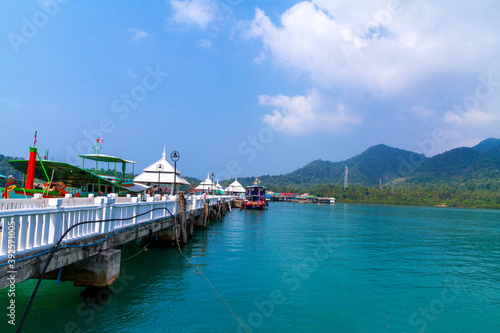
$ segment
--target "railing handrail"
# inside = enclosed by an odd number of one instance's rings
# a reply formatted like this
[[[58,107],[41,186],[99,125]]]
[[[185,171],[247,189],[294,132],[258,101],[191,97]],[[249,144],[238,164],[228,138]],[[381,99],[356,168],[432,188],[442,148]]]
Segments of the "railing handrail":
[[[0,240],[0,259],[4,259],[7,254],[8,240],[8,230],[14,222],[16,242],[16,253],[41,248],[55,243],[59,237],[71,226],[79,222],[97,220],[88,227],[74,228],[65,240],[73,240],[107,233],[161,218],[166,218],[170,215],[160,208],[170,206],[173,215],[178,215],[178,207],[176,198],[159,197],[147,197],[145,202],[136,197],[130,197],[125,200],[121,200],[116,197],[97,197],[92,200],[88,198],[56,198],[45,199],[44,207],[28,207],[21,209],[14,209],[0,210],[0,225],[2,229]],[[203,196],[199,195],[186,198],[188,203],[186,211],[190,211],[203,208]],[[219,199],[232,200],[233,196],[206,196],[206,201],[213,206]],[[132,217],[149,210],[156,211],[149,216],[136,219]],[[102,221],[115,218],[121,221],[104,225]],[[72,200],[78,200],[79,205],[70,205]],[[41,199],[28,199],[33,201]]]

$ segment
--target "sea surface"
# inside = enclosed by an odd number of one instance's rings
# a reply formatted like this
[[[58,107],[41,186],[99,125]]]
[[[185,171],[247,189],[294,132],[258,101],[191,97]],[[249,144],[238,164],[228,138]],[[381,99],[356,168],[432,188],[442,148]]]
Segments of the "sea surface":
[[[500,211],[484,210],[350,204],[318,205],[283,203],[270,203],[268,211],[232,211],[222,221],[212,223],[207,230],[198,230],[182,252],[202,271],[203,275],[174,248],[169,248],[153,239],[133,243],[122,248],[121,278],[113,285],[113,294],[107,291],[91,296],[81,296],[83,288],[73,286],[72,282],[43,281],[23,332],[243,332],[242,322],[248,332],[354,332],[359,333],[382,332],[500,332]],[[36,282],[32,280],[16,286],[16,321],[19,322]],[[14,331],[7,323],[7,293],[4,289],[0,294],[0,332]]]

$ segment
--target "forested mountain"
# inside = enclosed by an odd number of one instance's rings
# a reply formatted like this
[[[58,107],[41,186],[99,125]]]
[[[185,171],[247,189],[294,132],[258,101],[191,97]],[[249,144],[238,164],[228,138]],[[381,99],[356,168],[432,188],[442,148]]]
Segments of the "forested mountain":
[[[487,139],[472,148],[457,148],[431,158],[427,158],[423,155],[408,151],[381,145],[374,146],[356,156],[341,162],[333,162],[318,160],[311,162],[302,168],[287,174],[275,176],[264,175],[259,177],[263,184],[271,189],[284,190],[289,189],[312,188],[325,184],[343,184],[346,165],[349,169],[349,184],[369,187],[379,185],[380,179],[383,185],[415,187],[420,186],[459,186],[468,185],[473,188],[483,188],[500,189],[500,139]],[[254,178],[238,178],[245,187],[253,182]]]
[[[8,176],[10,175],[14,176],[15,179],[21,179],[23,178],[23,174],[12,168],[7,162],[10,160],[16,160],[21,158],[16,158],[8,156],[0,155],[0,175]]]
[[[500,157],[490,153],[492,149],[500,148],[500,146],[480,151],[470,148],[458,148],[433,157],[422,163],[416,170],[413,176],[408,179],[409,183],[422,185],[431,184],[457,186],[471,184],[475,186],[482,186],[487,184],[490,187],[500,188]]]
[[[487,151],[493,148],[498,148],[500,145],[500,139],[493,138],[489,138],[489,139],[484,140],[477,145],[471,148],[475,149],[473,150],[482,151]]]

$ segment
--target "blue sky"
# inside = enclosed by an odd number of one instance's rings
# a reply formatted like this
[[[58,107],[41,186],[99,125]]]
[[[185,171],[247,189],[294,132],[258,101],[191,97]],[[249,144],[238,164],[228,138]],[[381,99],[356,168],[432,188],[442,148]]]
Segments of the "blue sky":
[[[158,160],[165,145],[167,152],[177,150],[182,154],[178,166],[183,175],[204,178],[208,172],[218,173],[219,179],[290,172],[315,159],[338,161],[351,157],[378,143],[424,153],[431,156],[459,146],[471,146],[488,137],[500,137],[500,29],[498,4],[493,1],[342,1],[322,0],[300,1],[191,0],[137,1],[97,1],[44,0],[38,1],[3,1],[0,5],[0,120],[0,154],[27,157],[34,133],[38,128],[38,147],[43,153],[47,147],[55,160],[79,164],[76,154],[89,153],[99,133],[104,141],[102,153],[139,161],[136,172]]]

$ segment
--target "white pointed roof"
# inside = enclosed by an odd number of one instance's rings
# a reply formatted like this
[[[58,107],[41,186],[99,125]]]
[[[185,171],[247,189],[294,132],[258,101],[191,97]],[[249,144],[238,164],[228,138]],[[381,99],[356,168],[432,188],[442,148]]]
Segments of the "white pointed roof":
[[[155,163],[154,163],[143,170],[145,172],[153,172],[157,173],[159,172],[174,173],[175,169],[174,168],[166,159],[166,157],[165,148],[164,148],[161,159]],[[177,175],[178,175],[182,174],[178,170],[176,171]]]
[[[245,192],[245,188],[237,181],[237,177],[234,182],[229,185],[229,186],[224,190],[228,192],[243,193]]]
[[[207,174],[207,178],[199,184],[200,185],[196,187],[196,190],[202,190],[200,191],[207,190],[211,190],[216,188],[216,187],[213,182],[209,177],[209,174]]]
[[[143,170],[144,172],[136,177],[135,176],[134,182],[139,183],[151,183],[170,184],[177,183],[175,184],[190,185],[184,178],[180,176],[180,171],[175,169],[166,159],[165,148],[164,148],[161,159],[155,163],[154,163]],[[176,175],[174,180],[174,171]]]

